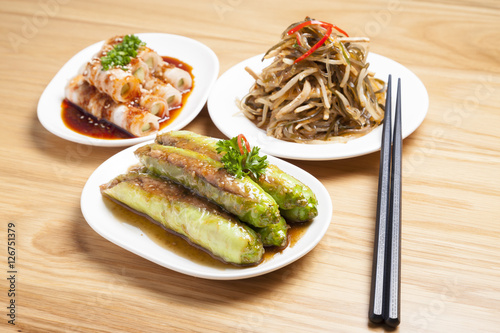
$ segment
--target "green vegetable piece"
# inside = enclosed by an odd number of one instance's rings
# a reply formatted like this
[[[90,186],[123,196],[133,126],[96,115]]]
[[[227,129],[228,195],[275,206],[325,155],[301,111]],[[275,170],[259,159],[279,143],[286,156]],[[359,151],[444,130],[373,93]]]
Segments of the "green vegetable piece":
[[[309,187],[272,164],[269,163],[264,173],[258,178],[252,178],[263,190],[270,194],[277,203],[282,211],[282,216],[293,222],[304,222],[312,219],[317,216],[317,199],[315,195]],[[201,135],[188,131],[170,131],[158,135],[155,141],[159,144],[187,149],[204,154],[215,160],[221,161],[222,155],[217,152],[217,143],[221,140]]]
[[[318,202],[316,197],[312,190],[307,186],[290,175],[284,172],[275,165],[269,165],[265,174],[255,181],[261,186],[263,190],[269,193],[273,197],[280,207],[281,211],[281,215],[291,222],[304,222],[312,219],[318,215],[317,206]]]
[[[264,246],[276,246],[282,248],[286,247],[288,240],[288,232],[289,226],[286,222],[284,218],[281,218],[280,222],[263,228],[254,228],[255,230],[260,236]]]
[[[121,43],[116,44],[106,55],[101,57],[101,63],[103,70],[107,70],[114,67],[121,67],[123,70],[130,62],[131,58],[136,57],[138,53],[138,49],[146,44],[140,40],[137,36],[133,35],[125,35]]]
[[[138,148],[135,153],[145,167],[151,172],[157,175],[168,178],[190,189],[199,195],[207,198],[237,216],[240,220],[257,227],[264,227],[270,224],[278,223],[280,219],[279,208],[273,198],[263,190],[248,177],[237,178],[226,171],[223,167],[222,163],[214,160],[205,155],[189,150],[156,144],[150,144]]]
[[[318,215],[317,204],[313,203],[309,203],[303,207],[295,207],[291,209],[287,210],[280,210],[281,215],[289,222],[305,222],[311,220]]]
[[[156,142],[161,145],[170,146],[186,149],[206,155],[215,160],[220,161],[222,156],[217,151],[217,142],[221,140],[215,138],[198,134],[190,131],[182,130],[178,131],[172,131],[159,133],[156,138]]]
[[[131,172],[121,175],[100,187],[102,194],[134,211],[145,215],[156,223],[186,239],[191,243],[205,250],[215,257],[225,262],[237,265],[254,265],[261,262],[264,251],[260,237],[250,227],[239,221],[216,205],[204,199],[193,194],[188,190],[177,184],[148,174],[137,172]]]

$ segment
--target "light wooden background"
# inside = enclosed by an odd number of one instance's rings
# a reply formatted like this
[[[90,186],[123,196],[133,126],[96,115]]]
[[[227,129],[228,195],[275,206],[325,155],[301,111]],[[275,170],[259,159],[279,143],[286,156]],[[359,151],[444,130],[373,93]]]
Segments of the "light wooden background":
[[[345,160],[317,162],[293,162],[321,180],[330,193],[334,209],[331,224],[325,237],[311,253],[288,267],[260,277],[237,281],[212,281],[185,276],[153,264],[110,243],[91,229],[81,215],[79,199],[83,185],[97,166],[121,149],[81,146],[56,137],[43,128],[36,117],[37,102],[46,85],[65,62],[82,48],[118,33],[160,32],[183,35],[207,44],[220,59],[220,73],[248,57],[265,51],[289,24],[309,16],[335,23],[352,34],[371,37],[371,50],[404,64],[422,79],[430,95],[430,110],[421,127],[404,141],[402,285],[402,332],[494,332],[500,330],[500,167],[500,3],[495,0],[431,0],[273,1],[227,0],[191,1],[80,1],[74,0],[0,1],[0,10],[1,201],[0,262],[0,331],[27,332],[346,332],[385,331],[384,327],[370,325],[367,321],[378,170],[378,153]],[[7,223],[16,223],[17,243],[16,327],[7,324]],[[222,136],[210,120],[206,107],[186,129],[209,135]]]

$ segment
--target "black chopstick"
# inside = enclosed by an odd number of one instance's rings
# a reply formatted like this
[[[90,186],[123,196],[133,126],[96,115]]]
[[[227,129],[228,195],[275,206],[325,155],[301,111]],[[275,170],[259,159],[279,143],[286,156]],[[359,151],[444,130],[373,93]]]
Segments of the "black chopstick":
[[[401,104],[401,80],[398,79],[393,139],[392,152],[392,162],[390,219],[387,231],[388,239],[386,252],[388,260],[386,263],[387,272],[386,270],[386,303],[384,317],[385,323],[393,327],[399,326],[400,320],[400,293],[401,285],[400,281],[401,269],[401,208],[402,186],[402,137]]]
[[[389,212],[390,179],[391,137],[391,88],[392,84],[391,81],[392,77],[389,75],[387,86],[385,112],[382,135],[380,159],[376,223],[374,246],[372,276],[371,294],[369,312],[369,319],[375,323],[379,323],[383,321],[383,311],[385,262],[386,236],[387,221]]]
[[[369,310],[369,320],[375,323],[384,323],[395,328],[400,322],[400,310],[401,234],[401,192],[402,158],[401,107],[401,83],[400,78],[398,81],[395,116],[394,133],[391,141],[392,78],[389,74],[387,88],[385,113],[381,145],[377,207],[376,224],[374,246],[371,290]]]

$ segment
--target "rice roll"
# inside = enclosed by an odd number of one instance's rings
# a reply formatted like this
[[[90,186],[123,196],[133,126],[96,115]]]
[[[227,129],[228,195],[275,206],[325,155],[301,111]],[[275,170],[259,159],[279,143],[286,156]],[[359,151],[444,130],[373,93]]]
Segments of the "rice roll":
[[[140,82],[142,84],[148,80],[149,80],[151,75],[150,70],[148,66],[142,59],[138,58],[132,58],[129,65],[131,74],[137,78]]]
[[[171,84],[174,87],[180,91],[185,91],[191,89],[192,85],[192,78],[190,74],[186,71],[178,67],[173,65],[166,62],[163,62],[159,68],[156,72],[159,77],[164,81]]]
[[[152,78],[151,80],[145,83],[144,87],[148,90],[154,95],[158,96],[166,100],[169,108],[174,108],[180,106],[182,103],[182,93],[170,84],[162,82],[160,79]]]
[[[126,71],[120,68],[111,68],[107,70],[103,70],[100,57],[94,57],[86,66],[82,73],[84,78],[92,85],[98,89],[99,91],[108,95],[116,102],[128,102],[139,96],[140,92],[140,80],[129,71]]]
[[[138,50],[137,57],[146,63],[151,71],[155,71],[160,65],[163,61],[162,57],[157,53],[153,50],[145,46],[143,46]]]
[[[139,101],[139,106],[143,107],[153,114],[161,118],[168,117],[169,114],[168,109],[168,104],[166,100],[160,96],[155,95],[150,92],[146,90],[142,90],[142,92]]]
[[[103,119],[119,127],[133,135],[139,137],[149,135],[156,132],[159,128],[159,117],[155,116],[145,109],[133,106],[129,104],[121,103],[116,102],[106,94],[101,92],[87,82],[82,75],[78,75],[70,81],[65,90],[65,97],[72,103],[79,107],[99,120]]]

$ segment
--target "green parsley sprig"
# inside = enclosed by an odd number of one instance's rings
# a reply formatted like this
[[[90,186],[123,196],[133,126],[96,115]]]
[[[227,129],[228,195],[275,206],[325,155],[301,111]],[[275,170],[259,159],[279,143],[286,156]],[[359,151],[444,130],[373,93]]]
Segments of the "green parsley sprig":
[[[129,64],[132,58],[136,57],[138,52],[137,52],[140,47],[146,45],[137,36],[133,35],[125,35],[122,42],[114,46],[105,56],[101,57],[101,63],[104,71],[110,69],[108,68],[119,67],[125,70],[125,66]]]
[[[241,133],[240,135],[229,140],[222,140],[217,142],[217,152],[223,155],[220,161],[224,164],[224,168],[230,173],[234,175],[238,178],[241,178],[246,175],[250,175],[253,179],[258,179],[262,173],[264,173],[268,165],[267,156],[259,156],[260,148],[254,146],[251,150],[250,145],[244,136]]]

